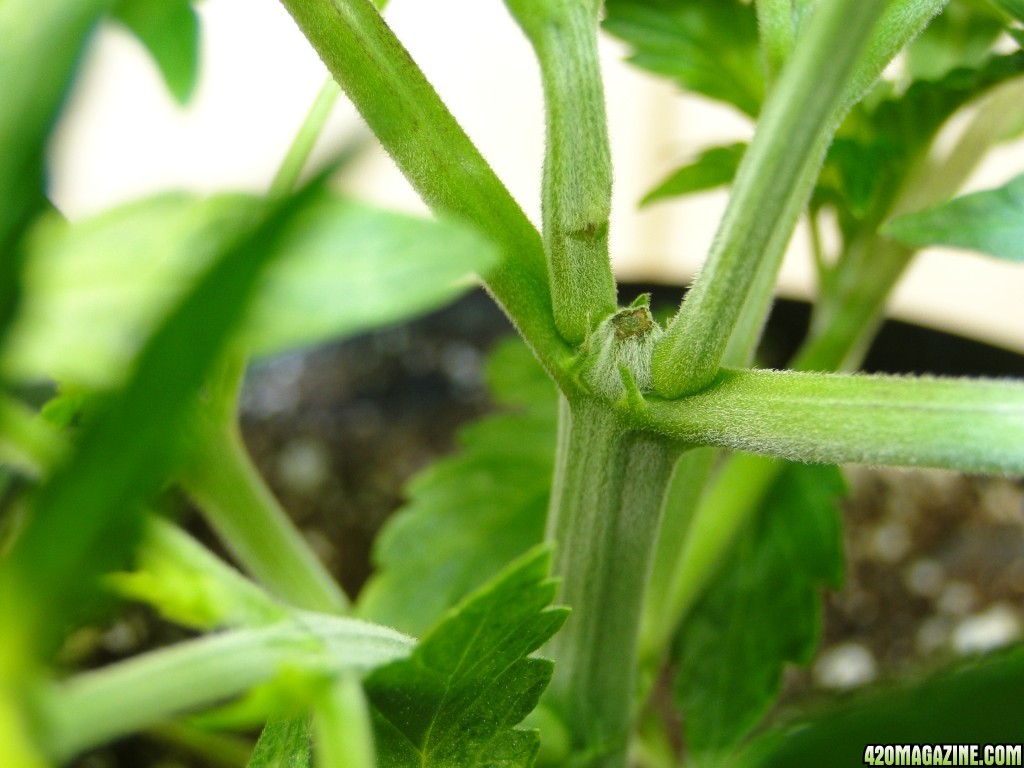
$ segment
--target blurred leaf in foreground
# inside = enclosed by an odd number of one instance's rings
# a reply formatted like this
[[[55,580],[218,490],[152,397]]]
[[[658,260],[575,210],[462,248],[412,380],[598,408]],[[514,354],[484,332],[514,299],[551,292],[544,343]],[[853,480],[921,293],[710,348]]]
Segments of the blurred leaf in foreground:
[[[128,28],[149,51],[157,65],[168,88],[176,100],[181,104],[187,103],[194,90],[199,70],[199,23],[198,16],[188,0],[117,0],[112,11],[114,17]]]
[[[308,717],[285,719],[273,719],[266,725],[259,738],[247,768],[311,768],[310,727]]]
[[[122,565],[141,528],[140,505],[158,488],[178,446],[180,427],[211,366],[219,357],[248,304],[267,263],[280,252],[273,244],[283,224],[310,200],[311,187],[278,205],[255,208],[219,253],[215,253],[212,265],[157,329],[143,349],[129,382],[109,399],[85,427],[71,457],[57,467],[33,499],[31,513],[0,573],[0,612],[12,642],[41,642],[44,655],[70,618],[81,611],[81,601],[96,589],[96,576]],[[27,649],[16,644],[8,658],[22,659]]]
[[[204,199],[182,194],[166,194],[136,202],[72,225],[52,216],[41,222],[30,235],[24,308],[12,330],[11,346],[3,360],[3,372],[20,379],[54,378],[90,387],[107,387],[122,380],[136,349],[259,204],[255,197],[222,195]],[[484,238],[464,226],[382,211],[347,201],[321,191],[274,237],[275,263],[265,276],[242,335],[250,352],[267,356],[293,347],[312,345],[397,321],[442,305],[474,285],[472,277],[496,262],[497,252]]]
[[[4,0],[0,6],[0,90],[4,107],[0,108],[0,272],[0,337],[13,316],[19,297],[19,275],[22,253],[19,241],[34,215],[44,207],[44,155],[46,140],[62,103],[89,34],[107,4],[107,0]]]

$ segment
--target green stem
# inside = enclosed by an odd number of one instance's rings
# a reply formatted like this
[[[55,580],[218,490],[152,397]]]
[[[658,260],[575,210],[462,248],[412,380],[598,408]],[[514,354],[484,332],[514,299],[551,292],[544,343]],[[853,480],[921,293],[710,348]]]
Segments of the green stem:
[[[360,681],[353,674],[341,674],[316,699],[313,718],[315,746],[314,751],[316,768],[375,768],[376,761],[370,710]]]
[[[1024,382],[996,380],[946,379],[747,370],[743,371],[724,370],[709,389],[681,401],[649,400],[649,427],[685,444],[712,445],[811,463],[859,463],[896,466],[941,468],[970,472],[1004,474],[1024,474]]]
[[[339,86],[329,77],[321,88],[302,125],[279,168],[270,186],[269,193],[270,197],[282,197],[292,192],[297,185],[303,169],[340,93]]]
[[[662,524],[659,532],[653,570],[648,590],[641,632],[641,657],[645,675],[652,676],[657,673],[664,645],[653,640],[666,641],[675,628],[674,618],[677,614],[665,609],[678,578],[676,574],[681,564],[681,544],[686,541],[705,492],[718,451],[711,448],[696,448],[686,451],[677,461],[665,498]],[[646,680],[641,687],[648,691],[653,680]]]
[[[811,333],[794,360],[793,367],[802,370],[831,370],[857,367],[880,320],[887,297],[914,255],[911,250],[873,234],[852,243],[840,267],[820,271],[823,294],[816,308]],[[694,516],[693,530],[687,534],[685,554],[681,554],[673,578],[674,607],[650,620],[651,629],[645,632],[652,657],[663,654],[671,635],[713,575],[731,545],[731,539],[719,535],[726,525],[738,532],[760,501],[746,493],[747,485],[733,481],[737,471],[730,468],[733,463],[754,464],[747,472],[761,477],[766,488],[771,483],[767,468],[782,466],[769,458],[740,455],[730,457]],[[1005,132],[1020,116],[1022,83],[1014,82],[998,88],[983,104],[954,147],[940,163],[920,165],[894,203],[894,210],[911,211],[945,199],[957,191],[990,147],[1004,138]],[[730,524],[717,522],[723,508],[734,521]],[[700,556],[707,562],[698,567],[687,561]],[[909,3],[896,3],[889,13],[906,9]],[[713,531],[711,541],[702,530]],[[660,542],[659,546],[669,548],[668,542]]]
[[[208,400],[202,404],[198,419],[200,434],[193,442],[193,454],[186,460],[181,476],[182,485],[198,504],[213,527],[244,566],[273,592],[296,607],[340,614],[348,609],[348,600],[338,585],[312,552],[277,501],[252,463],[237,427],[237,404],[245,367],[245,357],[235,353],[228,356],[209,385]],[[329,78],[321,88],[272,183],[268,195],[272,198],[283,198],[292,192],[340,92],[335,82]]]
[[[810,193],[829,140],[838,125],[849,81],[887,0],[838,0],[818,6],[764,109],[755,137],[743,158],[719,232],[700,275],[654,352],[653,369],[655,389],[663,396],[673,398],[701,390],[711,382],[719,368],[731,336],[761,268],[773,274],[797,218]]]
[[[616,288],[609,261],[608,238],[612,177],[603,89],[597,49],[598,5],[574,0],[559,0],[553,3],[534,0],[505,0],[534,47],[542,71],[547,119],[547,136],[542,195],[544,225],[543,230],[555,320],[561,334],[569,343],[582,343],[599,321],[616,310]]]
[[[756,0],[756,7],[763,60],[769,83],[775,79],[792,51],[796,36],[795,19],[793,0]]]
[[[562,578],[560,600],[574,609],[570,620],[545,649],[556,662],[556,672],[546,699],[570,730],[573,752],[587,768],[622,768],[625,763],[631,724],[635,713],[638,628],[660,520],[661,505],[676,451],[661,441],[624,427],[606,404],[586,399],[570,404],[563,399],[554,482],[547,537],[556,543],[555,577]]]
[[[540,236],[477,150],[369,0],[281,0],[395,162],[430,207],[439,215],[448,215],[474,224],[501,246],[504,259],[484,277],[487,285],[551,375],[567,388],[573,385],[566,371],[572,353],[554,324],[544,252]]]
[[[223,768],[241,768],[247,765],[252,751],[252,743],[245,737],[210,731],[180,722],[167,722],[149,729],[148,735],[185,749],[201,758],[206,764]]]
[[[238,630],[205,637],[166,648],[75,677],[48,690],[40,702],[40,718],[46,747],[52,760],[63,761],[81,751],[135,731],[153,726],[169,717],[213,705],[274,677],[285,663],[325,664],[336,669],[363,672],[407,655],[415,642],[392,630],[352,619],[307,616],[302,619],[256,630]]]
[[[348,607],[348,601],[343,592],[309,547],[265,483],[248,454],[237,428],[233,426],[205,430],[202,437],[195,441],[192,454],[180,473],[180,482],[226,545],[252,575],[278,597],[297,607],[329,613],[344,613]]]
[[[771,485],[782,462],[749,454],[738,454],[730,458],[703,497],[695,500],[691,523],[685,534],[673,542],[678,557],[667,563],[672,567],[663,584],[664,600],[657,605],[652,601],[644,629],[641,654],[647,667],[657,667],[677,628],[680,619],[686,615],[702,592],[710,576],[719,566],[722,554],[726,552]],[[679,541],[684,544],[679,552]]]

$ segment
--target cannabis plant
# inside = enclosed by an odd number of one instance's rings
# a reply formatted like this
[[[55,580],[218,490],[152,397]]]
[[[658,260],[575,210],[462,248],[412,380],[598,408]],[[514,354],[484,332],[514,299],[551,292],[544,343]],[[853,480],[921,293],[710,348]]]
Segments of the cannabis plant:
[[[2,0],[0,7],[0,275],[3,393],[0,416],[6,482],[0,576],[0,766],[53,766],[125,734],[173,722],[178,738],[228,758],[231,734],[263,727],[248,766],[602,766],[850,764],[887,757],[868,743],[1019,740],[1017,694],[1024,679],[1024,656],[1015,650],[874,701],[753,732],[777,693],[784,664],[809,660],[818,637],[819,589],[841,582],[838,463],[862,463],[1015,475],[1024,472],[1024,384],[1014,381],[852,375],[880,321],[887,297],[919,247],[942,242],[1017,261],[1024,257],[1022,181],[951,200],[986,151],[1024,128],[1018,1],[904,0],[505,0],[509,13],[533,46],[542,77],[547,132],[539,232],[497,178],[370,0],[281,0],[332,75],[265,196],[164,194],[70,223],[46,198],[45,143],[91,30],[103,18],[125,25],[150,49],[174,95],[186,98],[196,78],[196,15],[186,0]],[[497,351],[491,367],[494,395],[513,409],[465,432],[460,453],[422,475],[376,547],[378,571],[354,604],[327,572],[255,470],[237,429],[238,397],[248,362],[392,323],[447,302],[466,288],[476,274],[526,343]],[[646,202],[730,184],[729,202],[703,267],[673,318],[655,319],[646,296],[620,298],[608,260],[611,166],[596,39],[601,27],[631,45],[634,64],[739,111],[757,123],[750,145],[707,146],[650,193]],[[303,183],[300,173],[337,91],[336,82],[437,218],[420,220],[343,199],[327,183],[342,158]],[[800,216],[810,223],[820,286],[808,335],[788,370],[760,370],[755,353],[781,259]],[[75,639],[128,599],[196,632],[193,638],[88,672],[73,669]],[[229,565],[174,523],[167,500],[180,492],[193,501],[233,559]],[[969,116],[952,149],[935,139],[950,117]],[[685,744],[665,707],[685,713]]]

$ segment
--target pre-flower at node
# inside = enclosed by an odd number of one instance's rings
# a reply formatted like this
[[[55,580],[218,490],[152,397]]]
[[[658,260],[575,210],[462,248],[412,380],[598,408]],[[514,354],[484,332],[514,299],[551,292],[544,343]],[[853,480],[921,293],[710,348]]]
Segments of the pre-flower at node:
[[[581,353],[582,380],[594,394],[611,401],[617,401],[627,394],[622,378],[622,368],[628,372],[639,391],[646,392],[652,390],[651,359],[654,345],[664,331],[654,319],[649,308],[649,294],[637,299],[630,307],[622,309],[605,319],[588,338]]]

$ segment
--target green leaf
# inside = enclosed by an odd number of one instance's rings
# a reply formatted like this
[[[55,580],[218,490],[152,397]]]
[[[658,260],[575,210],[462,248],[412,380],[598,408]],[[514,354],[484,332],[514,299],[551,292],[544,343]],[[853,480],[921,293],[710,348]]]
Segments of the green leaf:
[[[548,607],[556,594],[557,584],[549,579],[550,551],[539,548],[519,560],[488,585],[472,594],[423,638],[410,657],[375,670],[364,682],[373,708],[377,737],[378,764],[382,768],[479,768],[498,766],[514,768],[531,766],[540,746],[537,733],[514,728],[534,707],[550,679],[553,666],[550,661],[528,657],[558,630],[567,617],[568,609]]]
[[[953,0],[943,10],[911,44],[907,50],[907,70],[911,78],[934,80],[957,68],[979,66],[1004,28],[1003,16],[992,8],[989,0]]]
[[[228,337],[241,317],[266,265],[280,250],[273,247],[276,232],[312,194],[308,190],[277,205],[251,210],[244,226],[240,225],[192,290],[173,309],[141,351],[131,378],[85,427],[72,455],[52,473],[35,498],[29,518],[0,572],[0,598],[5,620],[25,633],[12,630],[12,643],[37,642],[45,648],[59,635],[67,615],[77,614],[80,600],[94,590],[97,576],[122,565],[140,531],[139,506],[160,487],[182,436],[180,428],[209,369],[222,354]],[[17,646],[10,655],[18,658],[25,650]]]
[[[863,765],[866,744],[1016,744],[1020,742],[1020,692],[1024,686],[1024,647],[1018,645],[1012,649],[968,662],[924,680],[918,680],[896,687],[877,689],[852,701],[824,712],[812,713],[786,727],[771,731],[756,740],[732,766],[748,768],[816,768],[822,765]],[[984,756],[979,748],[979,765]]]
[[[179,104],[186,104],[193,93],[198,76],[199,64],[199,19],[188,0],[117,0],[111,14],[129,29],[148,50],[157,64],[168,88]]]
[[[1001,187],[963,196],[941,205],[894,219],[883,227],[882,233],[907,245],[918,248],[934,245],[950,246],[978,251],[1009,261],[1024,262],[1024,173]]]
[[[818,589],[824,584],[838,588],[842,578],[842,542],[836,502],[845,487],[836,467],[789,464],[783,469],[753,523],[748,527],[734,549],[732,559],[684,623],[676,645],[678,668],[675,684],[677,702],[686,714],[686,731],[689,748],[698,755],[728,751],[755,725],[777,696],[785,662],[808,663],[819,640],[821,617]]]
[[[751,117],[758,115],[764,94],[764,88],[755,10],[752,4],[731,0],[606,0],[604,28],[631,45],[634,51],[629,61],[642,68],[674,79],[685,89],[732,105]]]
[[[45,206],[43,187],[45,144],[89,34],[109,0],[5,0],[0,6],[0,89],[4,105],[0,112],[0,224],[0,339],[13,316],[20,297],[19,275],[23,256],[19,243],[21,236],[38,211]]]
[[[476,285],[475,275],[484,273],[498,260],[497,248],[472,228],[449,221],[436,221],[385,211],[324,195],[295,219],[283,232],[282,249],[285,257],[271,270],[244,335],[250,349],[257,355],[268,355],[299,346],[308,346],[401,321],[442,306]]]
[[[359,615],[419,635],[445,611],[519,555],[542,540],[553,468],[558,402],[551,382],[521,341],[512,340],[495,349],[488,368],[488,383],[497,403],[507,411],[462,429],[459,435],[460,452],[438,462],[414,478],[407,490],[409,503],[390,520],[377,539],[374,557],[378,570],[363,591],[356,609]]]
[[[1024,51],[1013,54],[989,57],[978,68],[960,68],[947,73],[939,80],[917,80],[902,94],[858,105],[844,123],[828,155],[816,194],[818,204],[829,199],[840,204],[841,223],[847,229],[874,211],[886,212],[900,189],[905,176],[928,147],[943,124],[958,110],[993,87],[1024,73]]]
[[[310,727],[308,717],[270,720],[262,732],[246,768],[311,768]]]
[[[1024,0],[989,0],[993,5],[1001,9],[1011,17],[1017,21],[1024,22]]]
[[[29,241],[25,304],[14,328],[3,368],[10,376],[23,379],[54,378],[92,387],[107,387],[122,379],[138,346],[259,203],[256,198],[230,194],[203,199],[183,194],[165,194],[128,205],[73,225],[49,216],[34,229]],[[275,265],[265,277],[242,336],[251,352],[267,356],[295,346],[311,345],[407,318],[445,303],[471,286],[471,274],[485,269],[497,259],[493,246],[467,227],[390,213],[351,203],[324,192],[317,195],[275,239]]]
[[[662,199],[687,195],[720,187],[731,183],[748,144],[742,143],[735,143],[730,145],[711,148],[704,151],[692,162],[679,168],[647,194],[641,201],[642,206]]]
[[[1024,52],[1018,51],[1012,54],[991,56],[976,67],[954,69],[937,80],[917,80],[901,96],[883,100],[871,110],[870,119],[877,133],[903,146],[914,147],[925,144],[956,110],[994,86],[1024,73]]]

